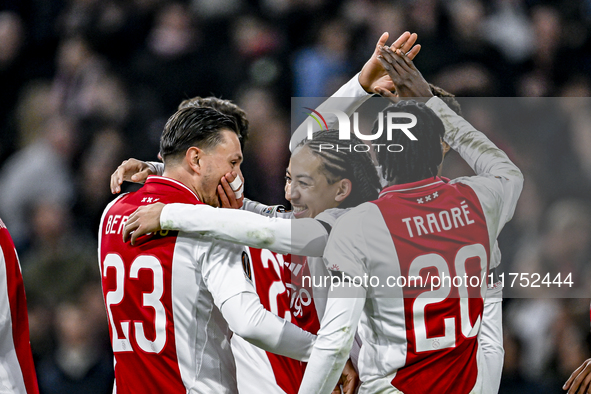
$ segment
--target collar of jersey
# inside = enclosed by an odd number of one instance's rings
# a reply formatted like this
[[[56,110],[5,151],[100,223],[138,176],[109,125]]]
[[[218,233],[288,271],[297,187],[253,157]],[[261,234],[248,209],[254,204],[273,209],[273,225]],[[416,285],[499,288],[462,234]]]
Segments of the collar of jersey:
[[[151,183],[160,183],[167,184],[178,189],[182,189],[187,191],[190,193],[200,202],[199,198],[194,192],[181,182],[174,179],[162,176],[156,175],[149,175],[146,181],[146,184]]]
[[[419,181],[408,183],[394,185],[383,189],[379,196],[381,199],[386,193],[401,192],[410,191],[418,189],[425,188],[435,185],[446,183],[449,181],[447,178],[439,177],[429,178]]]

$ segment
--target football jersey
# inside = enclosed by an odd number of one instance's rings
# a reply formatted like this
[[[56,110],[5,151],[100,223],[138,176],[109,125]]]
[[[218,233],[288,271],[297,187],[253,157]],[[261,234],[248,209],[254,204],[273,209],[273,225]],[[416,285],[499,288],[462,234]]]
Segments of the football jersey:
[[[460,183],[450,184],[441,179],[430,179],[422,181],[384,189],[380,198],[367,208],[368,220],[377,219],[383,226],[373,229],[368,236],[387,233],[392,240],[380,246],[376,243],[374,252],[369,254],[372,261],[368,274],[380,278],[421,276],[426,279],[424,287],[404,286],[396,292],[402,297],[393,299],[383,298],[386,294],[377,291],[368,295],[374,305],[371,309],[381,313],[367,313],[368,324],[362,326],[361,334],[364,342],[360,357],[363,361],[363,373],[371,376],[395,374],[390,384],[403,392],[412,393],[452,392],[469,394],[476,385],[479,373],[478,334],[482,318],[486,281],[491,250],[484,212],[474,191],[468,186]],[[442,286],[430,291],[428,274],[432,276],[455,278],[476,277],[481,280],[477,287],[463,286]],[[371,351],[384,346],[392,349],[395,356],[383,361],[379,366],[371,362]],[[379,330],[366,331],[367,326],[381,326]]]
[[[243,247],[194,235],[164,231],[148,235],[148,241],[134,247],[122,241],[122,229],[129,216],[139,206],[158,202],[167,203],[176,202],[200,204],[196,195],[182,183],[169,178],[151,176],[139,191],[120,196],[106,208],[101,221],[99,237],[99,260],[104,295],[115,361],[115,390],[119,393],[236,393],[235,365],[230,346],[231,332],[219,309],[226,300],[242,292],[252,291],[252,285],[245,279],[242,267]]]
[[[304,330],[316,334],[319,327],[319,320],[312,296],[312,290],[301,285],[301,277],[310,272],[305,257],[278,254],[265,249],[247,248],[250,265],[243,268],[251,279],[263,306],[273,313],[293,323]],[[302,380],[305,368],[305,363],[286,357],[267,352],[254,346],[238,336],[233,336],[232,347],[236,361],[238,388],[241,394],[266,392],[264,393],[293,394],[297,393]],[[244,209],[264,216],[289,218],[293,215],[281,206],[269,206],[245,199]]]
[[[232,340],[232,348],[236,361],[238,388],[240,393],[264,393],[294,394],[298,391],[304,372],[303,363],[297,360],[265,351],[249,343],[237,335]],[[289,263],[289,255],[285,256],[265,249],[247,248],[248,258],[245,262],[245,272],[252,280],[263,307],[269,311],[297,325],[297,321],[292,318],[290,310],[290,294],[289,275],[284,272]]]
[[[489,392],[496,380],[486,374],[483,350],[479,343],[489,270],[500,261],[496,240],[505,223],[511,219],[523,184],[523,175],[506,155],[467,122],[452,111],[440,99],[432,98],[426,103],[441,118],[446,130],[445,139],[476,172],[477,176],[458,178],[452,181],[436,177],[383,189],[378,200],[358,206],[339,219],[332,232],[324,254],[325,262],[332,275],[357,286],[339,288],[328,301],[316,342],[300,392],[329,392],[337,376],[334,372],[344,361],[343,350],[350,346],[353,331],[359,321],[358,331],[363,343],[359,357],[360,393],[456,393],[461,394]],[[448,282],[436,282],[434,278],[446,278]]]
[[[34,394],[39,393],[37,380],[35,372],[29,338],[29,328],[25,293],[19,260],[11,237],[4,223],[0,219],[0,298],[0,316],[3,322],[0,328],[0,391],[18,394]]]

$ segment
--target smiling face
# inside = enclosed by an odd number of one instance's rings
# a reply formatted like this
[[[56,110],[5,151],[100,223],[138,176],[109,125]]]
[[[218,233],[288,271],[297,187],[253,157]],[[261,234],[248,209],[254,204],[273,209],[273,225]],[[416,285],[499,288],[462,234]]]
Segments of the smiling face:
[[[348,188],[343,194],[343,189],[346,183],[350,185],[350,181],[346,180],[341,180],[329,185],[327,178],[322,171],[322,159],[312,153],[310,149],[304,146],[295,150],[292,155],[286,175],[286,188],[285,186],[286,197],[291,203],[295,218],[302,218],[306,217],[313,218],[325,210],[337,207],[349,193]]]

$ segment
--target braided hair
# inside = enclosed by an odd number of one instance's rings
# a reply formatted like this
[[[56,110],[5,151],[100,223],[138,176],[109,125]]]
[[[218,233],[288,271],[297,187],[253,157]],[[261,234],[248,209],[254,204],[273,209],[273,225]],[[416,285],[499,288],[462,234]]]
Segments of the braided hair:
[[[322,163],[320,170],[326,177],[329,185],[343,179],[350,179],[352,186],[351,194],[340,204],[338,208],[350,208],[365,202],[377,199],[381,187],[378,175],[369,153],[355,151],[352,146],[363,144],[362,140],[351,134],[351,139],[345,142],[339,139],[339,131],[334,129],[315,132],[312,139],[300,142],[296,148],[303,147],[308,147],[312,153],[320,158]],[[321,149],[321,144],[332,145],[335,149]]]
[[[417,119],[417,124],[409,130],[418,140],[410,140],[403,131],[393,130],[391,140],[387,140],[387,134],[384,130],[375,143],[384,145],[397,144],[402,147],[402,151],[391,152],[383,147],[377,151],[377,160],[382,169],[382,173],[387,181],[398,184],[413,182],[437,176],[438,168],[443,158],[441,140],[444,134],[444,127],[442,122],[433,111],[424,104],[411,100],[398,102],[387,107],[381,114],[385,130],[386,121],[388,112],[406,112],[415,115]],[[392,123],[408,123],[405,118],[393,118]],[[374,121],[372,134],[377,134],[379,118]]]

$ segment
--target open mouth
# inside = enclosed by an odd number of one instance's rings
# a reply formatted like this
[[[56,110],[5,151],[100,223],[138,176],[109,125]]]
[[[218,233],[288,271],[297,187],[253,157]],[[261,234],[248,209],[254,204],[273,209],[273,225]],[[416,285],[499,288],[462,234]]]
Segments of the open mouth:
[[[305,206],[297,206],[292,204],[292,211],[293,215],[297,218],[305,217],[306,216],[308,212],[308,208]]]

